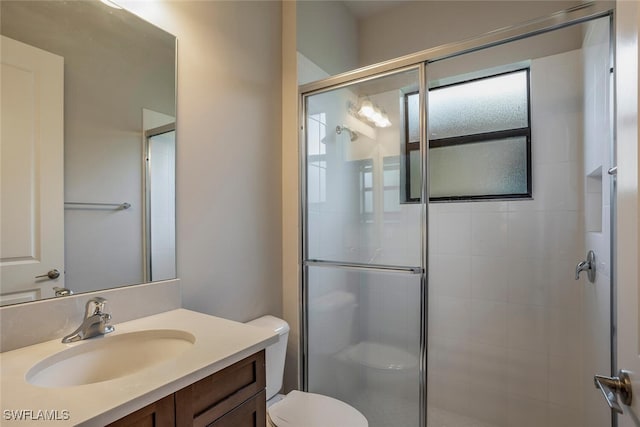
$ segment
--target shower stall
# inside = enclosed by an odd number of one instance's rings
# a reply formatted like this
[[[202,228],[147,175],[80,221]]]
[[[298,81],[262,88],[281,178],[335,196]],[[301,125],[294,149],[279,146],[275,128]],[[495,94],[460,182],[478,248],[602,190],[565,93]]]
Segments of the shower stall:
[[[614,372],[611,295],[614,281],[611,254],[615,148],[612,132],[613,11],[600,4],[586,4],[553,16],[301,86],[302,292],[302,388],[338,398],[361,410],[372,427],[447,426],[453,427],[554,426],[574,427],[615,425],[615,418],[593,385],[593,374]],[[596,261],[582,263],[577,269],[591,250]]]

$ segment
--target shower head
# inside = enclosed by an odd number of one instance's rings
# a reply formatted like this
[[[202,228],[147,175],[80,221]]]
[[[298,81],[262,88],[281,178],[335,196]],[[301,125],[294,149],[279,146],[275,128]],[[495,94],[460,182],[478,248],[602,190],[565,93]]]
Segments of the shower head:
[[[344,131],[348,132],[350,139],[352,142],[358,139],[358,133],[343,125],[343,126],[338,125],[337,127],[336,125],[336,134],[340,135],[343,131]]]

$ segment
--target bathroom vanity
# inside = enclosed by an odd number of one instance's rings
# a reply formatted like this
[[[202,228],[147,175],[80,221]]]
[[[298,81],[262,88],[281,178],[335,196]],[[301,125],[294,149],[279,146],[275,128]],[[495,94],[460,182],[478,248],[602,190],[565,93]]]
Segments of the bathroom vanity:
[[[0,354],[1,388],[12,392],[2,394],[2,425],[25,425],[25,420],[49,421],[57,426],[125,426],[140,425],[163,426],[265,426],[265,348],[279,339],[272,331],[183,309],[178,309],[114,325],[116,331],[104,336],[63,345],[58,339],[6,352]]]
[[[145,426],[167,427],[172,426],[182,427],[191,426],[240,427],[256,427],[265,425],[266,415],[265,376],[265,354],[264,350],[249,357],[180,390],[112,423],[108,427]]]

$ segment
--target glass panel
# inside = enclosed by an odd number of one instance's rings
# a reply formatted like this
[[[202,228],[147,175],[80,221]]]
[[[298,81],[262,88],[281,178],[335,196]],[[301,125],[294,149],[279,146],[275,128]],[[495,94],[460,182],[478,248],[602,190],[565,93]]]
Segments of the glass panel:
[[[419,117],[419,93],[415,93],[407,96],[407,110],[408,122],[407,126],[408,130],[408,142],[419,142],[420,138]]]
[[[592,384],[592,372],[610,371],[610,282],[608,266],[600,270],[594,285],[582,277],[575,281],[575,261],[584,259],[588,248],[599,248],[603,265],[610,266],[608,184],[604,183],[600,200],[603,216],[602,231],[590,232],[584,225],[590,187],[586,178],[610,167],[609,104],[609,17],[435,63],[428,66],[427,76],[443,80],[450,76],[506,71],[507,64],[525,60],[530,68],[531,148],[534,199],[481,202],[433,203],[429,205],[428,385],[427,416],[431,425],[512,427],[516,426],[611,427],[611,413]],[[499,163],[523,163],[524,138],[430,149],[431,190],[459,191],[451,181],[466,173],[480,186],[495,172],[505,191],[523,191],[520,179],[508,180],[509,170],[494,171]],[[488,190],[473,187],[477,194]]]
[[[420,341],[420,275],[380,273],[349,270],[324,267],[310,267],[308,277],[308,373],[308,391],[335,397],[357,408],[367,419],[370,427],[417,427],[419,423],[420,374],[419,369]]]
[[[387,187],[392,186],[399,187],[400,183],[399,170],[399,164],[396,160],[396,164],[390,165],[388,169],[385,164],[384,179],[384,186]]]
[[[309,203],[319,203],[326,200],[326,164],[322,161],[317,162],[310,162],[308,169],[308,199]]]
[[[399,212],[399,206],[398,202],[400,199],[400,156],[393,156],[391,157],[385,157],[383,162],[384,168],[383,180],[384,192],[384,212],[388,213]]]
[[[371,191],[365,191],[364,194],[364,213],[372,213],[373,211],[373,195]]]
[[[369,189],[373,187],[373,175],[371,171],[365,171],[363,172],[364,188],[369,188]]]
[[[527,127],[528,123],[527,80],[527,71],[522,71],[433,89],[429,90],[429,133],[430,139],[438,139],[473,134]]]
[[[527,150],[526,137],[517,137],[504,139],[431,148],[429,152],[430,187],[430,197],[454,197],[511,194],[527,194]]]
[[[392,196],[389,187],[399,187],[400,175],[399,160],[405,138],[404,95],[417,91],[419,85],[418,70],[412,70],[306,97],[308,115],[306,121],[307,143],[307,200],[308,236],[307,255],[309,259],[408,266],[421,266],[419,233],[411,232],[420,228],[420,205],[400,204],[400,196]],[[324,162],[326,175],[320,179],[313,167],[319,161]],[[324,199],[318,195],[319,180],[324,184]],[[360,112],[369,110],[379,112],[380,118]],[[393,221],[384,214],[393,212]],[[395,164],[388,163],[390,158],[395,158]],[[326,131],[321,139],[321,129]],[[313,148],[314,144],[319,144],[320,148]]]
[[[420,150],[414,150],[409,153],[410,180],[409,184],[410,186],[410,198],[416,200],[420,200],[421,196],[421,165]]]
[[[384,189],[384,209],[385,213],[395,212],[399,211],[399,206],[397,202],[399,198],[399,187],[392,189]]]

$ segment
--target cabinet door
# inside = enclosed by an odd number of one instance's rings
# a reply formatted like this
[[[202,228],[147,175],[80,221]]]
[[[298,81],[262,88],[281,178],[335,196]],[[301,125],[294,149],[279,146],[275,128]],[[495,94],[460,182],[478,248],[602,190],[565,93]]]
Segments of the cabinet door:
[[[222,370],[176,392],[176,426],[181,427],[202,427],[210,425],[214,422],[252,398],[265,389],[266,384],[265,369],[265,352],[261,351],[238,362]]]
[[[207,427],[266,427],[266,392],[264,389],[263,391],[230,412],[220,418]]]
[[[174,395],[172,394],[143,408],[108,425],[107,427],[171,427],[175,426],[175,416]]]

